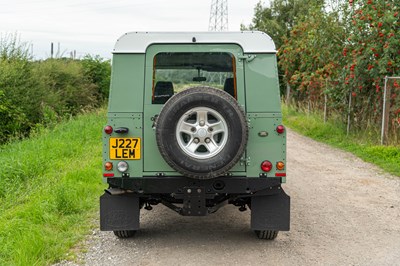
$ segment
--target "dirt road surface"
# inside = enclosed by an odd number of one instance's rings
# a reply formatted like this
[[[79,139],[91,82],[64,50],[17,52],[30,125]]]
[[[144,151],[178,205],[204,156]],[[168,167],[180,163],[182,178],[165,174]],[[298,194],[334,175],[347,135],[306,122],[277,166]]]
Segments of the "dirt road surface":
[[[385,174],[376,167],[361,160],[350,154],[324,145],[289,131],[288,136],[288,182],[283,187],[291,197],[291,232],[281,232],[275,241],[258,240],[250,229],[250,211],[240,212],[234,207],[230,205],[207,217],[182,217],[159,204],[151,211],[142,211],[141,222],[141,229],[133,239],[123,240],[117,239],[112,232],[100,232],[96,230],[86,243],[88,252],[81,255],[80,261],[73,263],[61,263],[65,265],[79,264],[90,265],[400,265],[400,178]]]

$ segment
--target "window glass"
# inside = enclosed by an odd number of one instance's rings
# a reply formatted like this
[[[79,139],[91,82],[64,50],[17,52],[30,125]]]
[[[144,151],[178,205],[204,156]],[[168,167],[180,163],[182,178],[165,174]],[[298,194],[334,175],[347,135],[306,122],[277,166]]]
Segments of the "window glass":
[[[170,97],[179,92],[192,87],[201,86],[208,86],[224,90],[236,98],[236,90],[235,63],[234,58],[231,54],[227,53],[216,52],[212,53],[160,53],[156,55],[154,59],[153,80],[153,91],[152,104],[164,104]]]

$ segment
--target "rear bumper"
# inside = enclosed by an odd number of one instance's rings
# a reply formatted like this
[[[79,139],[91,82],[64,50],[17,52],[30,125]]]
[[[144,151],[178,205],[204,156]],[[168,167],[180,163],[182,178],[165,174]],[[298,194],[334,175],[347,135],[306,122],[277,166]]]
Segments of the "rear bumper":
[[[164,177],[123,178],[108,178],[107,181],[110,187],[117,188],[140,194],[164,194],[168,193],[181,194],[186,187],[202,187],[204,192],[207,194],[223,193],[230,194],[246,194],[251,195],[262,192],[269,191],[268,195],[279,193],[280,187],[282,182],[280,177],[257,178],[239,177],[221,177],[204,180],[200,180],[184,177]]]
[[[180,214],[187,216],[204,216],[217,210],[228,202],[238,207],[248,205],[251,209],[251,229],[256,230],[272,230],[285,231],[290,229],[290,198],[281,187],[281,181],[280,177],[270,178],[222,177],[206,180],[199,180],[183,177],[147,177],[143,178],[107,178],[110,187],[116,190],[108,189],[100,199],[100,216],[101,230],[139,230],[139,209],[145,205],[161,203]],[[114,194],[109,191],[119,191],[120,193]]]

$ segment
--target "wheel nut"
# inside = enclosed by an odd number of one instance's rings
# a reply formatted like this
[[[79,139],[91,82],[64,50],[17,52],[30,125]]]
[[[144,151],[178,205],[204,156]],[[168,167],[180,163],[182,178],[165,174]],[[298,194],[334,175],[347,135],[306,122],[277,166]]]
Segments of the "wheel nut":
[[[195,142],[193,143],[197,143],[195,144],[199,143],[199,139],[197,138],[196,137],[193,141]]]
[[[202,119],[199,123],[200,126],[204,126],[205,124],[205,123]]]
[[[213,131],[213,128],[211,127],[207,129],[211,132]]]
[[[196,130],[195,126],[194,128],[193,126],[191,129],[192,132],[195,132]]]
[[[206,143],[210,143],[211,139],[210,141],[210,138],[206,138],[205,141]]]

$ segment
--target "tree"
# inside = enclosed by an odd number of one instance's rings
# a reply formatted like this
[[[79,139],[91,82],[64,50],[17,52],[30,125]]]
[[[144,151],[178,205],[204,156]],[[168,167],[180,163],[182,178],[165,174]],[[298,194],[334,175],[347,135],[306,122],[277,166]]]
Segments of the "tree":
[[[398,33],[400,28],[400,2],[397,0],[355,0],[348,2],[352,9],[349,28],[349,34],[342,52],[347,62],[344,69],[345,81],[352,93],[356,98],[354,107],[356,120],[360,123],[367,120],[373,122],[380,113],[382,102],[382,92],[385,76],[400,76],[400,37]],[[391,98],[395,99],[399,92],[399,87],[396,81]],[[397,101],[397,108],[400,108],[400,103]],[[396,102],[392,102],[391,105],[396,105]]]
[[[303,17],[293,28],[290,32],[288,37],[284,37],[284,43],[281,47],[278,54],[279,58],[279,64],[284,73],[284,80],[290,84],[295,93],[294,95],[298,101],[305,100],[319,101],[326,89],[328,83],[337,80],[340,73],[340,65],[344,64],[341,55],[345,34],[344,29],[336,14],[327,13],[323,10],[319,8],[311,8],[307,16]]]
[[[291,31],[299,18],[303,17],[308,15],[310,9],[317,8],[322,9],[324,4],[324,0],[272,0],[269,7],[264,7],[260,1],[254,9],[255,15],[254,13],[253,23],[247,27],[242,25],[241,29],[258,30],[265,32],[271,36],[278,49],[282,44],[284,38],[288,38]]]

